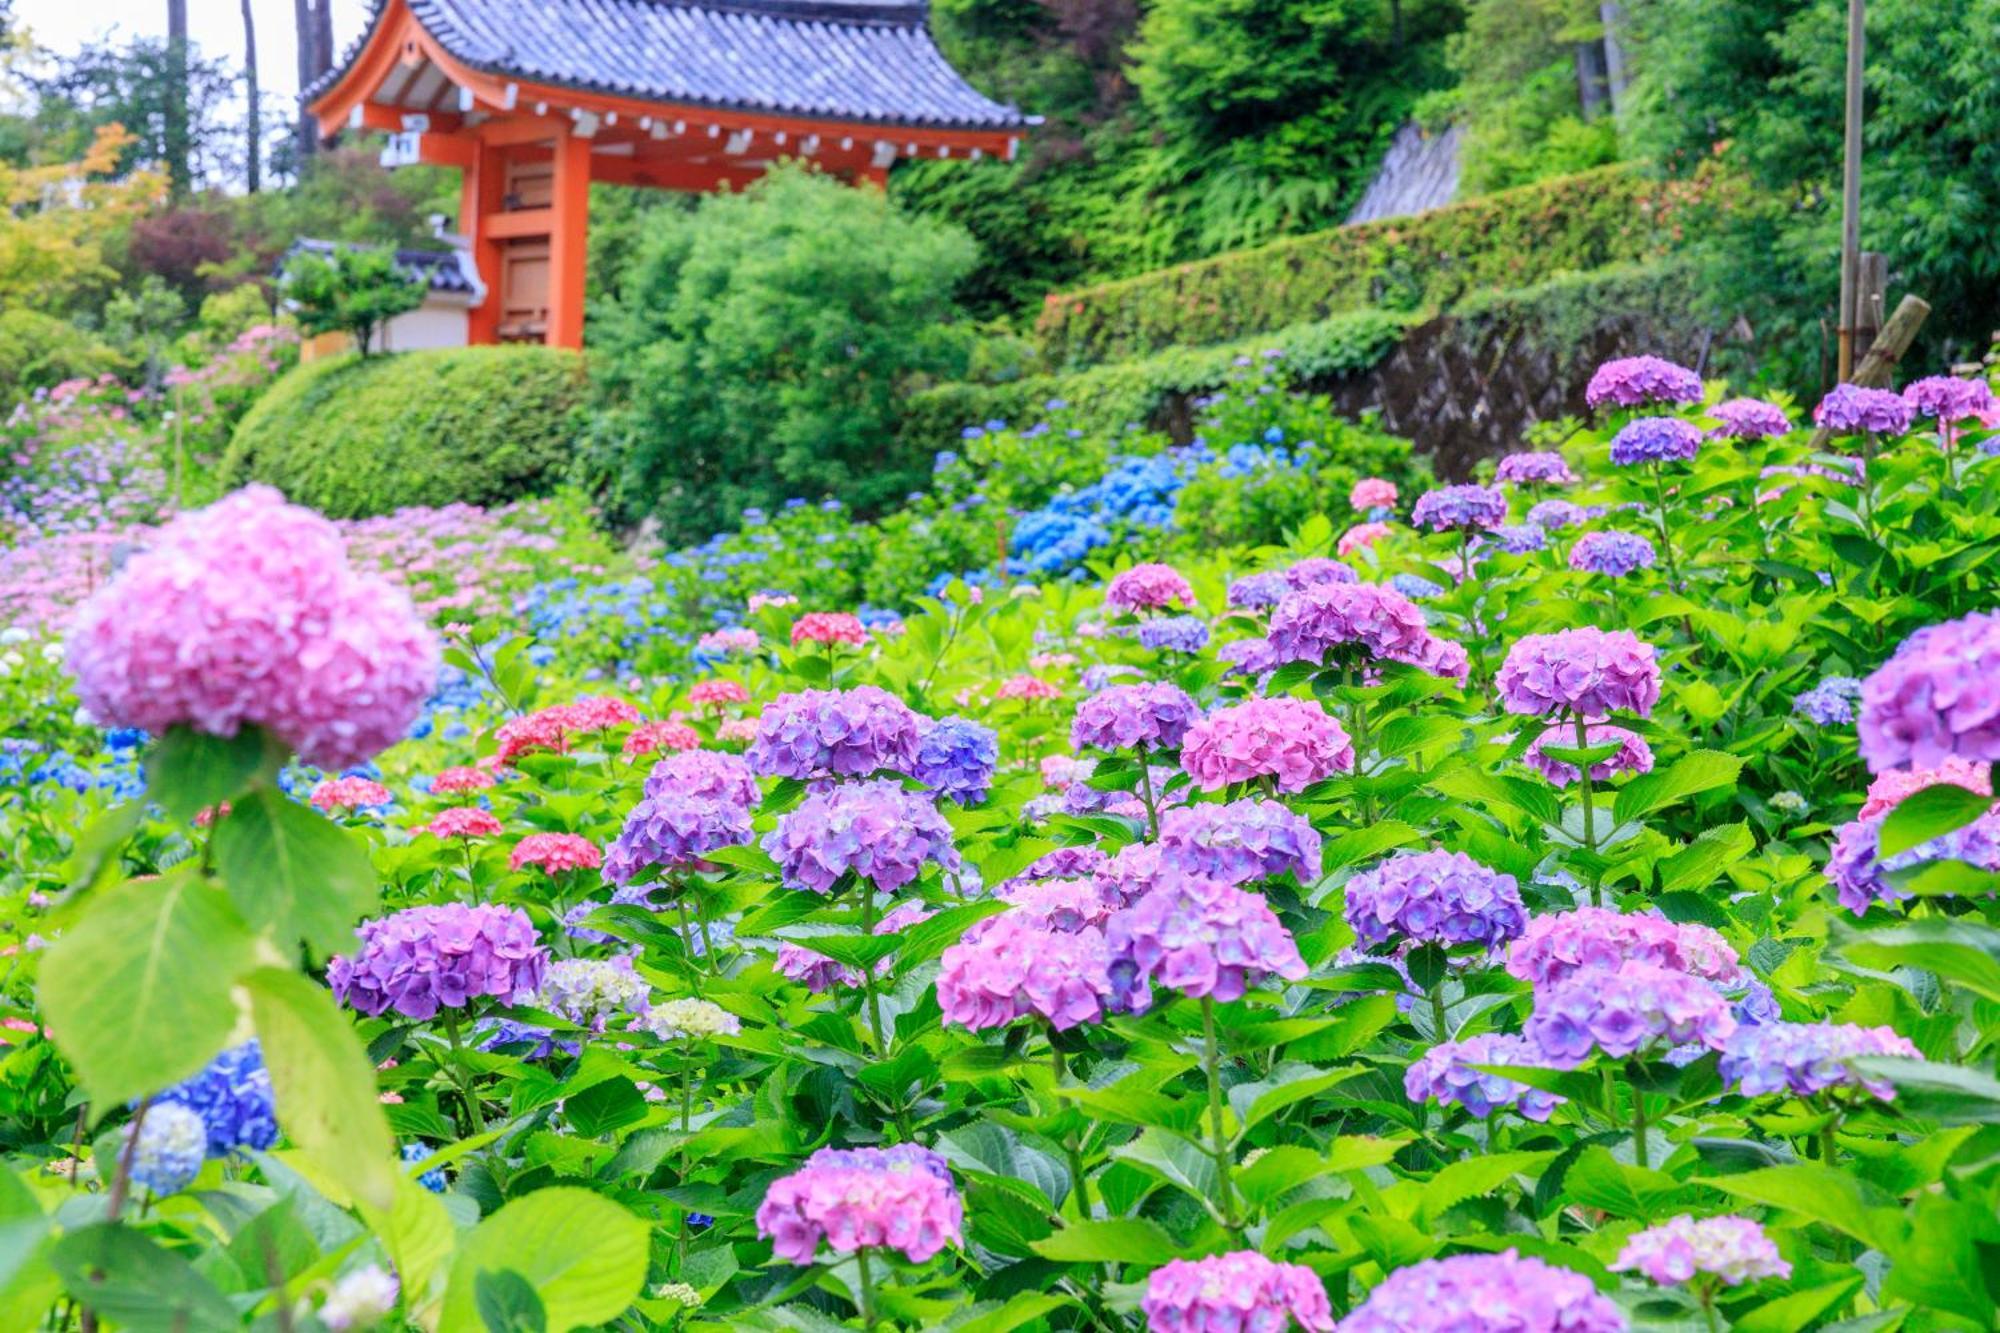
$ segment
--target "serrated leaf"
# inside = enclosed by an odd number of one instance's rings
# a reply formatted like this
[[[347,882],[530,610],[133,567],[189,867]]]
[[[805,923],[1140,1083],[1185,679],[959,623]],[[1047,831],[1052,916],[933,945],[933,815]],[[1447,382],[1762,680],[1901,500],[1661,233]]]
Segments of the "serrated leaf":
[[[133,1227],[109,1223],[85,1227],[64,1237],[50,1252],[50,1262],[73,1298],[130,1333],[183,1333],[195,1329],[236,1329],[243,1322],[224,1294],[187,1259],[165,1248]]]
[[[183,821],[191,819],[200,811],[230,801],[246,790],[261,772],[275,773],[282,757],[256,727],[243,727],[233,738],[202,734],[184,726],[174,726],[158,739],[146,760],[147,795],[172,817]]]
[[[355,947],[354,924],[374,909],[378,901],[377,876],[364,843],[316,811],[291,801],[272,788],[262,787],[235,802],[230,813],[216,823],[213,835],[217,866],[240,915],[254,931],[270,930],[282,941],[302,940],[317,959]]]
[[[1914,792],[1897,803],[1886,817],[1879,831],[1879,857],[1887,858],[1922,845],[1972,823],[1993,807],[1994,797],[1949,783],[1937,783]]]
[[[1746,857],[1754,850],[1754,839],[1745,823],[1738,823],[1706,829],[1690,843],[1660,861],[1658,866],[1663,893],[1700,889],[1714,882],[1725,867]]]
[[[1419,1223],[1428,1226],[1442,1213],[1468,1199],[1492,1193],[1518,1175],[1532,1173],[1557,1155],[1555,1151],[1495,1153],[1454,1162],[1441,1169],[1423,1185],[1418,1212]]]
[[[1891,1251],[1904,1232],[1903,1218],[1892,1201],[1853,1175],[1815,1163],[1800,1163],[1704,1179],[1698,1183],[1725,1193],[1791,1212],[1860,1240],[1877,1250]]]
[[[1735,783],[1741,771],[1742,759],[1722,751],[1702,750],[1688,753],[1665,770],[1639,776],[1620,789],[1613,805],[1614,820],[1620,824],[1641,819],[1652,813],[1702,792]]]
[[[1180,1256],[1182,1247],[1155,1222],[1137,1218],[1114,1218],[1071,1223],[1045,1239],[1034,1242],[1031,1248],[1044,1258],[1059,1262],[1112,1263],[1157,1266]]]
[[[483,1333],[477,1306],[478,1274],[512,1269],[531,1285],[544,1307],[548,1329],[555,1333],[607,1323],[622,1314],[640,1293],[647,1272],[650,1228],[619,1205],[587,1189],[554,1185],[509,1201],[463,1239],[453,1265],[439,1324],[439,1333]]]
[[[1664,1173],[1618,1162],[1604,1146],[1595,1145],[1585,1148],[1563,1176],[1563,1189],[1568,1200],[1641,1221],[1653,1221],[1663,1209],[1684,1195],[1680,1183]]]

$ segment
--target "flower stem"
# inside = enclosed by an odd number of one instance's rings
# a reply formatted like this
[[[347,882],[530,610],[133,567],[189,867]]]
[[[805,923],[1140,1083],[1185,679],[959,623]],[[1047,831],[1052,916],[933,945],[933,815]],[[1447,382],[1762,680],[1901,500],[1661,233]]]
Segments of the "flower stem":
[[[873,1282],[870,1262],[866,1246],[856,1249],[860,1281],[860,1313],[864,1330],[873,1333],[875,1326]]]
[[[1597,850],[1593,782],[1589,764],[1579,761],[1578,767],[1582,804],[1584,841],[1587,850],[1595,857]],[[1580,714],[1575,718],[1576,745],[1579,750],[1588,749],[1588,731],[1586,719]],[[1602,889],[1595,867],[1590,870],[1592,902],[1594,906],[1603,907]]]
[[[875,981],[874,967],[871,963],[860,969],[865,998],[867,1017],[877,1052],[885,1059],[889,1053],[889,1047],[886,1041]],[[861,881],[861,895],[863,934],[872,938],[875,924],[874,889],[868,882]]]
[[[1434,1042],[1441,1043],[1449,1039],[1447,1007],[1443,995],[1443,980],[1440,976],[1436,985],[1431,988],[1429,995],[1434,1023]]]
[[[1365,778],[1364,767],[1369,736],[1367,700],[1358,693],[1360,686],[1354,664],[1350,660],[1345,669],[1345,683],[1354,695],[1350,703],[1350,723],[1353,733],[1352,739],[1355,749],[1355,776],[1359,779]],[[1371,792],[1362,795],[1362,815],[1365,823],[1373,823],[1375,818],[1374,798]]]
[[[684,1135],[691,1132],[691,1120],[693,1099],[694,1063],[691,1051],[684,1045],[682,1052],[682,1081],[681,1130]]]
[[[1231,1150],[1227,1142],[1220,1072],[1220,1053],[1212,998],[1204,996],[1201,1000],[1205,1047],[1205,1068],[1207,1076],[1210,1108],[1212,1149],[1218,1172],[1218,1182],[1222,1203],[1222,1221],[1225,1229],[1240,1240],[1241,1227],[1236,1220],[1234,1191],[1231,1176]]]
[[[1668,517],[1661,465],[1656,460],[1651,466],[1653,476],[1658,519],[1662,537],[1662,550],[1670,585],[1677,589],[1680,583],[1672,532]]]
[[[1068,1165],[1073,1181],[1073,1187],[1080,1219],[1089,1220],[1094,1214],[1085,1167],[1078,1138],[1066,1131],[1063,1140]],[[1061,1091],[1066,1072],[1064,1056],[1051,1031],[1051,1062],[1058,1104],[1066,1111],[1070,1105],[1069,1099]]]
[[[696,963],[692,929],[684,893],[676,893],[676,905],[685,956],[685,967],[690,984],[697,998],[702,995],[700,971]]]
[[[1633,1128],[1636,1164],[1642,1169],[1650,1169],[1645,1101],[1645,1095],[1637,1077],[1631,1077],[1633,1096]],[[1637,1066],[1636,1061],[1628,1072],[1628,1076],[1636,1074]]]
[[[473,1075],[467,1064],[461,1037],[458,1014],[455,1008],[444,1009],[446,1030],[452,1056],[453,1069],[461,1098],[467,1110],[474,1132],[483,1134],[487,1128],[479,1098],[474,1089]]]
[[[1139,753],[1140,776],[1142,796],[1147,815],[1151,841],[1158,841],[1160,833],[1157,799],[1152,782],[1147,753],[1142,747]]]

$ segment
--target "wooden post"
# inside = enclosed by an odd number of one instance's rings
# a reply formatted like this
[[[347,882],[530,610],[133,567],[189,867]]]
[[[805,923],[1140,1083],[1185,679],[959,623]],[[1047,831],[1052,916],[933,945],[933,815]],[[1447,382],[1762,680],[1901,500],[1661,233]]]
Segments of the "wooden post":
[[[1886,314],[1887,257],[1882,252],[1864,252],[1860,255],[1856,291],[1854,357],[1857,364],[1865,361],[1881,330]]]
[[[1846,76],[1845,139],[1843,161],[1842,246],[1840,293],[1838,379],[1849,380],[1856,365],[1855,337],[1859,299],[1861,158],[1864,99],[1865,25],[1865,0],[1849,0]]]
[[[1890,385],[1894,368],[1911,345],[1932,307],[1919,297],[1906,295],[1881,330],[1868,354],[1855,369],[1851,382],[1867,387],[1886,387]],[[1831,437],[1831,432],[1823,428],[1815,432],[1810,447],[1817,452],[1823,450]]]
[[[499,208],[505,167],[499,150],[475,139],[472,145],[471,163],[462,169],[459,230],[465,236],[474,265],[487,291],[481,304],[467,312],[467,342],[472,345],[496,344],[503,301],[504,277],[500,243],[489,234],[488,221]]]
[[[545,340],[549,345],[580,349],[583,343],[585,289],[587,281],[587,229],[592,142],[564,128],[555,141],[549,281],[549,315]]]

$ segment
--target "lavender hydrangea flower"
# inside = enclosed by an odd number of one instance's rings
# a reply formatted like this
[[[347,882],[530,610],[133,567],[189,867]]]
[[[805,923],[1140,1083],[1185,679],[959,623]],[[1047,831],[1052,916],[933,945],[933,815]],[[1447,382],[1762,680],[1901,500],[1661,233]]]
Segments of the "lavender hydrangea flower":
[[[1745,1282],[1770,1277],[1789,1278],[1792,1269],[1756,1221],[1735,1215],[1696,1219],[1684,1213],[1629,1237],[1617,1259],[1608,1267],[1615,1272],[1637,1271],[1659,1285],[1680,1285],[1700,1275],[1714,1276],[1724,1286],[1735,1287]]]
[[[775,829],[763,839],[762,846],[779,862],[785,886],[830,894],[849,871],[880,890],[892,892],[912,882],[928,860],[951,870],[960,863],[949,825],[926,796],[908,791],[890,779],[847,784],[808,795],[800,805],[780,818]]]
[[[1121,680],[1143,677],[1145,673],[1139,667],[1122,663],[1099,663],[1086,668],[1080,679],[1081,690],[1088,696],[1100,693]]]
[[[1981,612],[1923,628],[1908,636],[1888,661],[1863,681],[1859,727],[1861,754],[1872,773],[1895,768],[1935,768],[1951,757],[1969,760],[2000,761],[2000,613]]]
[[[1171,750],[1179,747],[1187,731],[1201,716],[1199,707],[1182,689],[1162,681],[1110,687],[1083,700],[1077,707],[1071,730],[1072,743],[1077,749],[1130,750]]]
[[[1646,741],[1634,732],[1620,727],[1601,724],[1586,728],[1586,747],[1577,747],[1575,736],[1560,729],[1545,730],[1530,746],[1523,756],[1524,763],[1557,787],[1566,787],[1578,780],[1580,775],[1576,764],[1555,758],[1547,753],[1550,747],[1561,749],[1587,748],[1610,744],[1619,746],[1614,753],[1592,764],[1589,774],[1594,782],[1605,782],[1621,774],[1645,774],[1653,769],[1654,757]]]
[[[1719,403],[1708,413],[1721,424],[1713,433],[1714,437],[1750,441],[1786,435],[1792,428],[1792,423],[1783,408],[1756,398],[1736,398]]]
[[[1872,1057],[1923,1058],[1913,1043],[1886,1026],[1868,1028],[1853,1024],[1780,1022],[1739,1028],[1725,1046],[1718,1071],[1726,1084],[1748,1097],[1785,1093],[1804,1098],[1832,1091],[1859,1091],[1884,1102],[1894,1099],[1894,1085],[1884,1079],[1870,1077],[1853,1067],[1852,1061]]]
[[[1990,813],[1964,826],[1885,859],[1880,857],[1880,835],[1887,813],[1851,821],[1837,829],[1826,868],[1827,879],[1834,885],[1840,905],[1861,916],[1875,903],[1897,902],[1909,896],[1890,882],[1890,875],[1942,860],[1958,860],[1985,871],[2000,872],[2000,813]]]
[[[1192,606],[1195,600],[1192,589],[1184,576],[1170,566],[1160,563],[1141,563],[1118,573],[1106,584],[1105,601],[1108,606],[1123,611],[1162,609],[1177,603],[1183,606]]]
[[[762,798],[755,774],[744,757],[724,752],[695,749],[674,752],[656,763],[645,781],[643,794],[647,797],[658,797],[671,791],[694,797],[726,802],[748,809],[755,807]]]
[[[1529,523],[1513,525],[1505,525],[1491,529],[1491,537],[1503,553],[1513,555],[1526,555],[1545,549],[1548,543],[1548,535],[1544,529]]]
[[[1737,953],[1716,930],[1694,923],[1677,923],[1655,914],[1625,914],[1609,908],[1583,907],[1566,912],[1532,917],[1522,935],[1511,945],[1505,970],[1542,992],[1589,971],[1613,971],[1629,959],[1724,986],[1740,985],[1744,974]]]
[[[1698,978],[1636,960],[1627,960],[1614,969],[1590,969],[1536,992],[1534,1008],[1522,1032],[1557,1066],[1582,1062],[1596,1050],[1616,1059],[1692,1043],[1719,1051],[1738,1026],[1727,1002],[1712,985]]]
[[[1550,484],[1555,485],[1574,484],[1578,480],[1560,453],[1553,451],[1535,451],[1510,454],[1502,458],[1496,468],[1496,481],[1514,485]]]
[[[1461,852],[1435,850],[1424,852],[1398,852],[1348,880],[1343,912],[1360,945],[1368,948],[1396,939],[1424,943],[1498,945],[1520,934],[1526,923],[1526,912],[1514,876],[1490,869]]]
[[[1283,573],[1290,588],[1295,591],[1325,583],[1353,583],[1359,581],[1353,569],[1340,561],[1325,557],[1306,557],[1292,564]]]
[[[377,1016],[392,1008],[405,1017],[422,1021],[435,1017],[440,1008],[462,1008],[483,995],[505,1000],[535,991],[542,982],[548,961],[529,918],[518,909],[491,904],[451,904],[413,907],[359,926],[360,948],[353,957],[337,956],[329,963],[328,980],[337,998],[363,1014]]]
[[[1696,457],[1703,437],[1700,430],[1687,421],[1673,417],[1642,417],[1629,422],[1614,436],[1610,448],[1610,462],[1619,467],[1687,461]]]
[[[1936,420],[1943,426],[1970,419],[1982,419],[1995,409],[1995,400],[1986,381],[1947,375],[1923,377],[1905,387],[1901,396],[1915,415]]]
[[[1290,873],[1301,886],[1311,886],[1320,877],[1322,838],[1309,821],[1278,802],[1247,799],[1224,804],[1203,803],[1169,811],[1161,820],[1159,841],[1164,865],[1182,874],[1236,885]]]
[[[948,1245],[962,1244],[963,1206],[945,1159],[929,1149],[906,1143],[889,1148],[818,1149],[801,1169],[772,1183],[756,1212],[758,1234],[771,1239],[775,1255],[801,1266],[813,1263],[822,1240],[837,1255],[865,1249],[893,1249],[914,1263],[924,1263]]]
[[[966,807],[984,802],[989,792],[998,758],[998,739],[995,730],[961,717],[948,717],[927,723],[922,732],[912,776],[943,799]]]
[[[1369,1292],[1366,1300],[1340,1323],[1340,1333],[1412,1333],[1416,1330],[1449,1330],[1453,1333],[1625,1333],[1630,1324],[1620,1306],[1598,1292],[1588,1277],[1509,1250],[1491,1254],[1467,1254],[1425,1261],[1396,1270]]]
[[[1147,1318],[1148,1333],[1220,1333],[1227,1329],[1246,1333],[1284,1333],[1294,1322],[1308,1333],[1333,1333],[1336,1325],[1325,1290],[1317,1274],[1303,1265],[1275,1262],[1254,1251],[1240,1251],[1193,1260],[1174,1259],[1151,1273],[1141,1307]]]
[[[1088,878],[1110,861],[1110,856],[1099,848],[1092,846],[1058,847],[1037,858],[1024,869],[997,887],[995,893],[1003,897],[1030,884],[1044,881]]]
[[[207,1128],[201,1116],[190,1107],[176,1103],[163,1103],[150,1106],[142,1117],[125,1126],[124,1137],[129,1146],[130,1180],[160,1196],[173,1195],[193,1183],[206,1157]]]
[[[1513,643],[1494,681],[1506,711],[1519,714],[1599,719],[1617,711],[1648,717],[1660,694],[1660,672],[1655,649],[1626,631],[1607,631],[1589,627],[1525,637]]]
[[[1419,656],[1431,633],[1422,612],[1405,596],[1391,588],[1371,583],[1342,584],[1324,583],[1290,594],[1272,611],[1267,637],[1278,660],[1323,663],[1332,658],[1354,661],[1381,659],[1409,661]]]
[[[1229,664],[1228,675],[1234,677],[1260,677],[1282,665],[1267,638],[1258,637],[1233,640],[1219,646],[1216,653],[1217,660]]]
[[[1306,976],[1306,967],[1291,936],[1260,895],[1214,881],[1167,874],[1160,885],[1112,917],[1106,927],[1106,943],[1111,955],[1110,976],[1117,1008],[1141,1011],[1151,1007],[1153,983],[1195,998],[1238,999],[1251,987],[1273,976],[1296,981]]]
[[[208,1156],[224,1157],[243,1148],[262,1150],[270,1148],[278,1136],[271,1079],[263,1061],[260,1043],[254,1039],[221,1052],[197,1075],[155,1096],[154,1108],[169,1104],[183,1105],[197,1114],[205,1127]]]
[[[1592,515],[1591,511],[1570,501],[1558,499],[1540,501],[1530,508],[1525,519],[1528,523],[1548,531],[1559,531],[1586,522]]]
[[[1511,1107],[1528,1120],[1543,1122],[1565,1099],[1498,1074],[1481,1072],[1473,1066],[1545,1068],[1547,1059],[1524,1038],[1512,1034],[1489,1033],[1437,1044],[1407,1068],[1404,1082],[1405,1094],[1414,1104],[1433,1100],[1442,1105],[1460,1105],[1475,1117],[1486,1118],[1499,1108]]]
[[[1257,609],[1275,605],[1291,588],[1283,571],[1270,571],[1245,576],[1232,582],[1227,589],[1227,605],[1239,609]]]
[[[624,886],[648,868],[688,869],[700,866],[710,854],[722,848],[749,844],[752,834],[749,810],[730,801],[702,798],[670,787],[657,796],[643,797],[628,813],[620,833],[606,850],[602,870],[603,882]]]
[[[1035,1015],[1059,1031],[1101,1019],[1113,986],[1108,971],[1111,959],[1102,932],[1092,925],[1064,931],[1053,924],[1062,913],[1015,909],[978,922],[942,954],[936,992],[944,1021],[974,1031],[1006,1025],[1022,1017]],[[1091,898],[1098,897],[1091,886],[1077,885]]]
[[[1913,410],[1902,396],[1891,390],[1875,389],[1849,383],[1837,384],[1814,409],[1814,420],[1817,425],[1838,434],[1866,434],[1902,435],[1910,430]]]
[[[780,695],[762,710],[754,739],[746,755],[751,768],[763,775],[809,780],[830,776],[857,777],[885,771],[908,772],[915,766],[921,728],[917,715],[898,699],[875,686],[862,686],[849,690],[811,690]]]
[[[1210,630],[1206,622],[1195,616],[1182,615],[1149,619],[1140,625],[1138,635],[1141,645],[1150,650],[1168,650],[1192,655],[1197,654],[1207,645],[1210,637]]]
[[[1851,677],[1830,676],[1811,689],[1793,697],[1793,711],[1822,727],[1844,726],[1854,723],[1855,705],[1862,693],[1862,681]]]
[[[1599,365],[1586,387],[1586,402],[1592,409],[1604,406],[1635,407],[1653,403],[1692,404],[1700,401],[1702,394],[1701,378],[1692,370],[1654,356],[1644,355],[1612,360]]]
[[[1570,551],[1569,564],[1573,571],[1622,577],[1640,569],[1652,568],[1656,560],[1656,550],[1647,538],[1638,534],[1619,530],[1589,532],[1580,536]]]
[[[1412,511],[1412,524],[1436,531],[1492,528],[1506,521],[1507,500],[1499,488],[1464,484],[1432,489],[1419,497]]]
[[[642,1013],[647,1006],[652,992],[649,983],[636,973],[631,957],[623,956],[610,959],[562,959],[551,962],[534,999],[535,1006],[559,1015],[578,1026],[601,1031],[610,1018],[621,1013]]]

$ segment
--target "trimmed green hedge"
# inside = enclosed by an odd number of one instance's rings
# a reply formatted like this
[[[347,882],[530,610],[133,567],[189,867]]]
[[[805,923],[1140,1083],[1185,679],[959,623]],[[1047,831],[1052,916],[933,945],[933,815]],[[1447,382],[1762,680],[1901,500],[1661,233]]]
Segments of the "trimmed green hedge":
[[[1676,182],[1648,180],[1625,166],[1613,166],[1468,200],[1424,215],[1333,229],[1047,298],[1035,330],[1045,365],[1072,368],[1140,356],[1167,345],[1198,346],[1240,338],[1370,306],[1409,310],[1445,308],[1473,291],[1524,287],[1558,274],[1656,257],[1680,242],[1686,209],[1716,191],[1713,177]]]
[[[573,457],[586,386],[581,356],[562,349],[526,345],[417,351],[369,358],[339,357],[298,367],[275,383],[241,421],[221,466],[226,486],[254,480],[272,483],[293,499],[340,518],[385,513],[406,505],[493,504],[545,492],[562,480]]]

